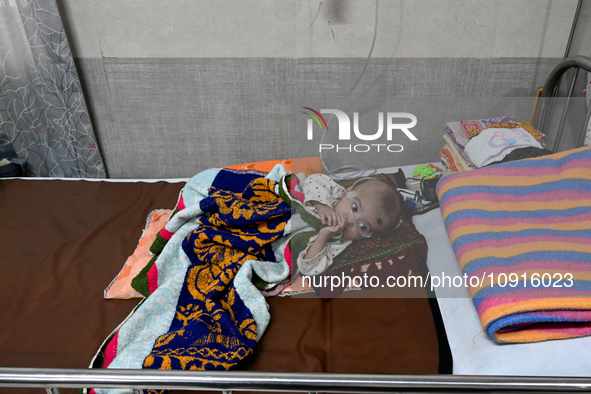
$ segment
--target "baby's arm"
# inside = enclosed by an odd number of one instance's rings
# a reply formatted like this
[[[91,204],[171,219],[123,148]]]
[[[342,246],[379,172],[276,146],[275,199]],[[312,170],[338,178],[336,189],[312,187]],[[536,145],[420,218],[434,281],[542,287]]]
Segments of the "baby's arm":
[[[301,252],[297,259],[298,270],[304,275],[316,275],[325,271],[332,263],[334,255],[338,253],[348,245],[342,245],[341,247],[333,248],[334,244],[327,245],[332,235],[333,235],[340,231],[342,226],[338,224],[335,226],[324,227],[313,240],[311,244],[305,250]]]
[[[339,221],[339,216],[333,208],[327,205],[317,201],[309,201],[313,205],[321,219],[322,223],[327,225],[332,226],[336,225]]]
[[[324,174],[314,174],[305,179],[303,188],[305,196],[305,200],[304,202],[313,206],[320,217],[323,223],[332,226],[338,223],[338,216],[332,207],[334,201],[338,199],[344,189],[343,187],[337,184]]]
[[[325,227],[320,230],[317,238],[313,242],[308,251],[304,257],[306,259],[310,259],[316,256],[323,251],[330,238],[332,237],[343,229],[345,223],[343,217],[335,213],[337,217],[337,223],[334,225]]]

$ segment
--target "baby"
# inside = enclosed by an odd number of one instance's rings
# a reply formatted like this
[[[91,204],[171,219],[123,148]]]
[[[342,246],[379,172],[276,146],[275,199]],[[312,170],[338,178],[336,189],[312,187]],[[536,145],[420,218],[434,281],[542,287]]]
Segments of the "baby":
[[[304,203],[316,212],[327,226],[322,228],[317,235],[311,238],[307,248],[300,253],[297,260],[298,268],[302,275],[319,275],[332,264],[333,258],[345,249],[352,241],[385,233],[398,227],[401,222],[401,200],[397,191],[385,182],[374,178],[362,178],[346,189],[322,174],[313,174],[305,179],[303,189],[305,198]]]

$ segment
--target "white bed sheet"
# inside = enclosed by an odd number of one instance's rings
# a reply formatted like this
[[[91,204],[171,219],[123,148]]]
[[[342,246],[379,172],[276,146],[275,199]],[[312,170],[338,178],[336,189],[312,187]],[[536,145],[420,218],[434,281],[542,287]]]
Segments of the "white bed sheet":
[[[480,320],[466,288],[456,288],[451,292],[441,288],[435,288],[437,297],[453,358],[453,374],[459,375],[548,376],[573,377],[591,377],[591,337],[587,337],[526,344],[498,344],[491,340],[483,331]],[[418,215],[412,218],[417,230],[426,237],[428,248],[427,264],[431,275],[462,276],[461,272],[445,229],[440,209],[436,209],[423,215]]]

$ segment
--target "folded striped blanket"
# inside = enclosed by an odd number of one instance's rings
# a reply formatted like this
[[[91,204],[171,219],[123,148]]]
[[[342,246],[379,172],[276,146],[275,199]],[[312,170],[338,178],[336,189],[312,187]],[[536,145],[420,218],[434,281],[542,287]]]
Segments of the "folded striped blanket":
[[[447,175],[438,183],[437,191],[446,228],[455,253],[485,332],[495,341],[501,343],[523,343],[583,336],[591,334],[591,146],[537,158],[504,163],[468,172]]]

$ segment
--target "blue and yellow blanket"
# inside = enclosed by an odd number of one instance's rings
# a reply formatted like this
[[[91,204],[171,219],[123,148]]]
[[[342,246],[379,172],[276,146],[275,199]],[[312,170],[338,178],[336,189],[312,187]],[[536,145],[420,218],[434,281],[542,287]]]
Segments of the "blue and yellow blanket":
[[[268,283],[277,283],[290,277],[290,262],[286,258],[289,235],[310,227],[295,215],[291,215],[291,207],[280,195],[286,196],[285,169],[280,164],[264,177],[260,173],[218,169],[207,170],[193,177],[183,190],[174,213],[153,248],[157,255],[132,284],[147,297],[104,343],[94,360],[92,367],[136,369],[144,368],[196,370],[227,370],[254,352],[270,320],[265,299],[253,284],[253,275]]]

